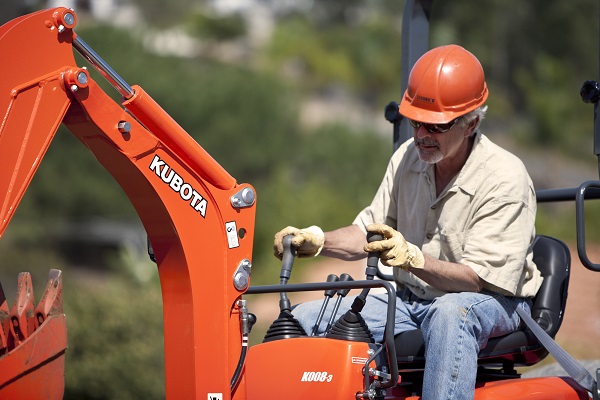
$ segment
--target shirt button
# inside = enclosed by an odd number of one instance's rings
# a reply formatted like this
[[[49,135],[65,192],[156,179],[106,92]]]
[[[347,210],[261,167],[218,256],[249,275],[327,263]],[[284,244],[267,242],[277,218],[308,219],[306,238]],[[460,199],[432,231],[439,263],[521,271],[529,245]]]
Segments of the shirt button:
[[[433,236],[434,235],[430,233],[429,232],[426,236],[427,239],[431,240]]]

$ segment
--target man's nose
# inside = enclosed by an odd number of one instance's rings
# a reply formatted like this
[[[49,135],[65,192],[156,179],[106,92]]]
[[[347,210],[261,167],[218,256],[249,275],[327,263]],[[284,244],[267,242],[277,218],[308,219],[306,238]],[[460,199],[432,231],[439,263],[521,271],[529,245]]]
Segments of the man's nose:
[[[421,125],[418,129],[414,129],[416,130],[415,135],[416,138],[421,139],[428,137],[432,137],[434,135],[426,129],[425,126]]]

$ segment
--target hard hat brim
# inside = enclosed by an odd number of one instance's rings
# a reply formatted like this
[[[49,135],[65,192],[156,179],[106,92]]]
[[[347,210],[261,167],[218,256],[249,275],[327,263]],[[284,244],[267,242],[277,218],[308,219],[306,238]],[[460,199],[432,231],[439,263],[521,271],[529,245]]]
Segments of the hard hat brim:
[[[462,108],[459,110],[454,111],[446,109],[445,111],[435,111],[415,106],[406,92],[405,93],[399,107],[399,111],[402,116],[417,121],[430,124],[441,124],[448,123],[455,119],[468,113],[484,105],[488,97],[488,91],[486,87],[480,99],[477,99],[471,106]]]

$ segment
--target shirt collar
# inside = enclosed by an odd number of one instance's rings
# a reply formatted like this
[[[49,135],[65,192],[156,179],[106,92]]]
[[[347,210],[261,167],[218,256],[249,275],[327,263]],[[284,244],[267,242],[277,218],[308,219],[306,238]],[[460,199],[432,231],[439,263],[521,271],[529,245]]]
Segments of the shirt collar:
[[[486,137],[476,131],[472,150],[465,164],[458,175],[454,185],[470,195],[473,195],[478,187],[483,176],[484,167],[487,159],[487,146],[485,145]]]

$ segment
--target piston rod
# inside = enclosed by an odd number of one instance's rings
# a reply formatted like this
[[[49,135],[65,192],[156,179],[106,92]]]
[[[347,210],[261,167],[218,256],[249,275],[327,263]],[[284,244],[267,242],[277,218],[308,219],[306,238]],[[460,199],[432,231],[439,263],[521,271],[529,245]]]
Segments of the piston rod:
[[[131,98],[135,93],[131,86],[124,81],[97,53],[78,36],[76,36],[73,41],[73,47],[92,65],[108,80],[115,89],[127,99]]]

